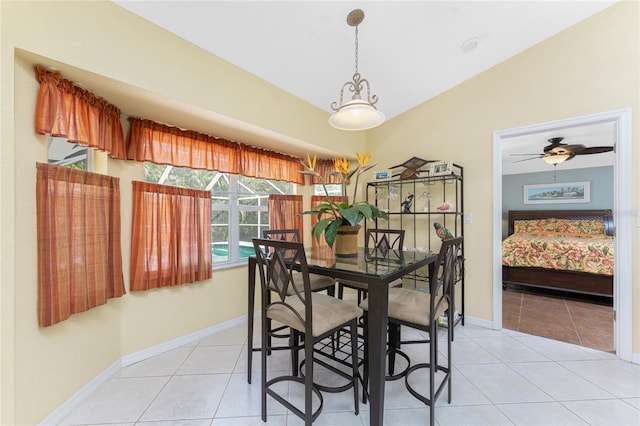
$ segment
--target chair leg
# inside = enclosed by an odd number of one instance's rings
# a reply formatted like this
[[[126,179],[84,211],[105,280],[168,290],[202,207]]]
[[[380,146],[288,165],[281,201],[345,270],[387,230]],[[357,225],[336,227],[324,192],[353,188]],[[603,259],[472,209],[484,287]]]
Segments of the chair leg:
[[[388,345],[389,349],[388,360],[388,371],[390,376],[393,376],[395,369],[396,351],[399,347],[400,325],[392,323],[388,323],[388,336],[389,341]]]
[[[261,365],[261,413],[262,421],[266,423],[267,417],[267,406],[266,408],[267,392],[266,386],[267,378],[267,361],[268,349],[267,344],[268,340],[267,335],[269,334],[267,330],[267,319],[263,312],[262,325],[262,332]]]
[[[352,366],[352,372],[354,391],[355,415],[359,415],[359,403],[358,386],[359,388],[358,379],[358,347],[357,343],[358,339],[357,328],[357,319],[354,319],[350,327],[351,335]]]
[[[300,340],[300,333],[294,329],[290,329],[290,335],[289,344],[291,348],[291,359],[292,365],[291,367],[292,375],[298,377],[299,355],[299,348],[297,347]]]
[[[305,362],[305,381],[304,385],[305,389],[304,391],[305,397],[305,409],[304,416],[305,426],[311,426],[313,422],[313,400],[312,396],[314,383],[313,382],[313,367],[314,363],[313,354],[313,340],[312,336],[304,336]]]
[[[363,315],[363,366],[363,395],[362,399],[363,403],[367,403],[368,388],[369,374],[369,353],[368,355],[369,349],[368,344],[369,340],[368,335],[368,312],[364,310]]]
[[[430,353],[429,376],[429,391],[430,425],[435,425],[435,397],[436,391],[435,374],[437,370],[437,340],[438,342],[437,333],[437,327],[435,319],[432,319],[430,329]]]

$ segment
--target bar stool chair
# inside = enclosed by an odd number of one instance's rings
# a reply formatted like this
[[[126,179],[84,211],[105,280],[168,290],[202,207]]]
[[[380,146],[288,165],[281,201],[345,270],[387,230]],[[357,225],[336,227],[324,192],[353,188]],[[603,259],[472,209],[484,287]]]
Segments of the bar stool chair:
[[[397,351],[399,335],[399,330],[402,325],[428,333],[429,339],[429,355],[428,362],[416,364],[408,368],[404,374],[406,387],[411,394],[430,408],[430,425],[435,424],[435,404],[444,387],[448,386],[448,400],[450,404],[452,395],[451,382],[452,363],[451,350],[451,343],[453,339],[454,315],[454,291],[456,264],[463,237],[443,240],[441,248],[429,278],[430,294],[411,289],[401,288],[393,288],[389,290],[388,309],[389,339],[389,352]],[[447,316],[447,365],[441,365],[438,361],[438,348],[437,327],[438,317],[442,314]],[[428,395],[424,395],[417,391],[410,379],[411,374],[422,369],[428,369],[429,381],[429,388]],[[366,299],[360,306],[364,309],[365,337],[364,384],[368,384],[368,352],[366,331],[368,303]],[[436,372],[445,373],[439,385],[436,385]]]
[[[379,229],[367,229],[365,236],[365,250],[369,250],[375,248],[385,253],[390,250],[402,250],[404,242],[405,230]],[[338,298],[342,300],[344,293],[344,287],[357,290],[358,304],[360,304],[366,295],[366,286],[361,283],[344,280],[338,280]],[[398,279],[388,284],[390,288],[402,286],[402,279]]]
[[[313,292],[317,292],[326,291],[329,296],[335,296],[335,279],[328,276],[313,274],[309,274],[311,290]],[[263,238],[267,239],[297,242],[301,242],[300,234],[298,229],[284,229],[280,230],[262,230]],[[269,341],[269,346],[271,346],[273,336],[274,337],[287,337],[289,336],[278,333],[287,327],[279,327],[275,329],[271,329],[271,320],[268,323],[268,329],[270,332],[268,337]],[[300,273],[296,271],[294,273],[294,282],[302,289],[302,277]],[[293,287],[289,289],[289,295],[293,295]]]
[[[321,364],[330,370],[348,380],[347,385],[335,388],[322,387],[323,391],[340,392],[353,388],[355,413],[359,415],[358,380],[357,321],[362,312],[358,306],[333,297],[312,291],[305,253],[302,243],[271,239],[253,239],[261,285],[262,298],[261,317],[262,321],[261,376],[261,396],[262,420],[266,423],[267,413],[266,400],[268,394],[294,413],[310,426],[322,410],[323,398],[318,385],[314,384],[314,345],[345,327],[349,327],[351,336],[351,375],[329,365]],[[268,320],[274,320],[290,328],[292,337],[291,356],[296,361],[292,363],[292,374],[267,379],[268,330],[267,325]],[[284,381],[296,382],[304,385],[304,409],[299,409],[275,390],[274,385]],[[304,377],[298,376],[293,365],[297,363],[297,351],[304,348]],[[314,394],[319,404],[317,409],[313,410]],[[301,285],[293,279],[298,273],[301,278]],[[268,296],[271,292],[275,294],[275,300],[271,301]],[[301,339],[302,347],[298,346]]]

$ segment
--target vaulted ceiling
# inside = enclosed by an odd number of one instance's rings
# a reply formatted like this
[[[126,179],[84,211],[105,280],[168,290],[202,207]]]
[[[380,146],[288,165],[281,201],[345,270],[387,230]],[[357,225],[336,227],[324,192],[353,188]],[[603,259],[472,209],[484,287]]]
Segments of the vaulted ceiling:
[[[350,10],[361,8],[366,15],[358,28],[359,46],[358,50],[359,72],[371,83],[371,92],[379,97],[377,107],[390,119],[416,106],[606,8],[614,1],[371,1],[134,1],[112,0],[117,4],[214,54],[329,112],[331,103],[339,100],[339,88],[353,77],[355,63],[355,31],[345,21]],[[541,153],[547,138],[558,135],[531,135],[526,141],[518,140],[517,148],[505,150],[503,168],[508,172],[514,153]],[[601,145],[608,142],[605,127],[590,137],[575,129],[563,132],[568,142]],[[520,170],[535,164],[545,167],[542,160],[517,163]],[[564,165],[577,165],[587,159],[575,158]],[[598,160],[606,155],[592,155],[590,160]]]

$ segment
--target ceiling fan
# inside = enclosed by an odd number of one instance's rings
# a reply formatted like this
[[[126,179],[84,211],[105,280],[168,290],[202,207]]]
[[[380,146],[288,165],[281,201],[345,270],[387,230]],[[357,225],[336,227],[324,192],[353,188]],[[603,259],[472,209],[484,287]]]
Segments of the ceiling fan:
[[[581,144],[570,144],[562,143],[564,137],[553,137],[555,138],[548,139],[549,145],[545,146],[542,154],[514,154],[517,155],[523,155],[534,156],[534,157],[516,161],[517,162],[526,161],[538,158],[542,158],[546,162],[550,164],[557,164],[573,158],[577,155],[598,154],[613,151],[613,146],[605,146],[587,147]]]

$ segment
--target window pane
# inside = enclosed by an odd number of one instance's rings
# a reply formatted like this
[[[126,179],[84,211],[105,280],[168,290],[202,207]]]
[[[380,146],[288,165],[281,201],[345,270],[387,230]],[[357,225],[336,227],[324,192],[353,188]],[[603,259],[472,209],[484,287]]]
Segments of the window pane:
[[[229,212],[225,210],[220,210],[212,209],[212,214],[211,221],[212,225],[217,224],[223,224],[228,225],[229,220]]]
[[[89,171],[89,156],[92,155],[92,149],[80,145],[76,143],[70,143],[66,138],[49,136],[48,141],[48,163],[76,169]]]
[[[326,185],[327,191],[329,196],[341,196],[342,194],[342,188],[340,184],[328,184]],[[314,194],[317,195],[327,195],[324,190],[323,186],[321,184],[318,184],[314,185]]]
[[[277,181],[239,176],[239,186],[238,193],[256,193],[267,194],[274,193],[287,194],[293,192],[293,184],[286,182]]]
[[[240,251],[239,256],[241,258],[246,258],[254,254],[254,250],[252,242],[252,238],[260,237],[262,232],[261,228],[257,225],[251,224],[253,225],[240,225],[239,228],[240,237],[239,240],[239,247]]]
[[[244,205],[257,206],[261,205],[260,200],[263,199],[268,199],[268,195],[262,195],[243,196],[239,195],[238,204],[242,206]]]
[[[183,187],[202,190],[207,188],[217,174],[217,172],[215,172],[204,170],[194,170],[186,168],[172,167],[164,183],[168,185]]]
[[[269,219],[268,221],[269,214],[268,216],[268,211],[261,211],[260,214],[260,222],[268,225]]]

